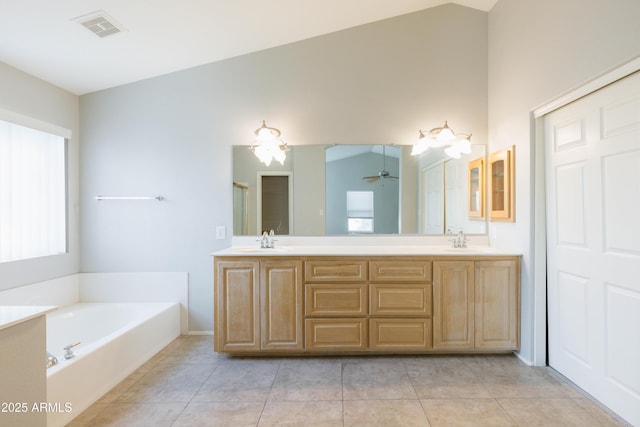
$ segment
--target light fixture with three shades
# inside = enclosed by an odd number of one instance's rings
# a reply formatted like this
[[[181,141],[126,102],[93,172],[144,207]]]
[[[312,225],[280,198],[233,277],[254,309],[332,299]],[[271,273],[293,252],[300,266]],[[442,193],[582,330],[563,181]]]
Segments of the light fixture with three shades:
[[[458,159],[463,154],[471,153],[471,134],[456,134],[448,125],[446,120],[444,126],[432,129],[427,132],[419,130],[419,140],[413,146],[411,154],[413,156],[421,154],[431,148],[445,147],[444,152],[450,157]]]
[[[269,166],[274,159],[283,165],[286,158],[286,153],[290,150],[286,143],[280,138],[281,133],[278,129],[267,126],[264,120],[263,121],[262,126],[255,130],[256,139],[250,148],[259,160],[267,166]]]

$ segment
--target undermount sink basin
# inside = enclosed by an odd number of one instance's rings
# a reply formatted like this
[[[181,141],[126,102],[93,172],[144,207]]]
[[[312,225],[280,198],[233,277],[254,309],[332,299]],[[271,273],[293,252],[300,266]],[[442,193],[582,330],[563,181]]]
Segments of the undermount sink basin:
[[[280,247],[270,248],[250,247],[245,248],[233,248],[233,252],[253,254],[263,254],[284,253],[288,253],[287,249]]]

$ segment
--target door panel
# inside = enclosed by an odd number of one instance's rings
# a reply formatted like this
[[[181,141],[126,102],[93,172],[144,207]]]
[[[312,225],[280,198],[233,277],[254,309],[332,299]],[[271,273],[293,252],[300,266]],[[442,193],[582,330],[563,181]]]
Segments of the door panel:
[[[474,326],[475,332],[475,348],[482,349],[519,349],[519,291],[517,277],[519,270],[517,262],[504,260],[498,261],[490,261],[475,261],[475,322]]]
[[[474,261],[437,261],[432,264],[434,269],[433,284],[433,349],[470,349],[474,347]]]
[[[638,166],[640,162],[640,150],[636,150],[603,157],[603,191],[605,224],[605,251],[610,252],[627,253],[636,257],[640,256],[640,232],[638,218],[640,214],[637,209],[637,202],[640,197],[640,170]]]
[[[589,368],[590,364],[587,350],[588,334],[587,292],[591,281],[587,278],[563,272],[559,272],[557,278],[557,295],[558,305],[564,308],[558,313],[559,317],[559,342],[562,346],[562,350],[576,359],[575,360]]]
[[[557,230],[557,240],[561,245],[586,246],[586,241],[584,198],[585,191],[584,186],[584,163],[581,162],[559,167],[556,172],[557,176],[557,208],[556,213],[558,225]]]
[[[302,330],[303,306],[302,261],[262,261],[261,266],[260,295],[261,301],[261,349],[303,349],[303,334]]]
[[[545,116],[547,190],[548,296],[549,364],[633,424],[640,425],[640,283],[640,116],[640,71],[630,76],[561,108]]]
[[[631,394],[640,395],[640,366],[638,362],[640,353],[640,342],[638,328],[640,324],[640,292],[632,291],[625,287],[608,284],[606,288],[606,326],[605,334],[607,352],[606,356],[608,377],[619,389],[626,390]],[[619,325],[625,325],[621,329]]]
[[[223,333],[215,338],[216,351],[231,351],[238,350],[247,351],[260,349],[260,344],[259,340],[260,320],[256,313],[259,302],[258,281],[259,263],[250,261],[245,262],[225,261],[216,262],[216,273],[219,286],[219,293],[216,297],[217,310],[218,316],[215,321],[223,326],[217,329]]]

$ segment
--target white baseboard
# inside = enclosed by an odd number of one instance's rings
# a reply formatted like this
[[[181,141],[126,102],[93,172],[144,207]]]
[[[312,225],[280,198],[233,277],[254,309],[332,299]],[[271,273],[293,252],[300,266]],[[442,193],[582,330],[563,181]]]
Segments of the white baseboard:
[[[527,359],[522,356],[522,354],[516,351],[514,351],[514,355],[520,359],[521,361],[529,366],[535,366],[532,360]],[[546,366],[544,365],[543,365],[541,366]]]

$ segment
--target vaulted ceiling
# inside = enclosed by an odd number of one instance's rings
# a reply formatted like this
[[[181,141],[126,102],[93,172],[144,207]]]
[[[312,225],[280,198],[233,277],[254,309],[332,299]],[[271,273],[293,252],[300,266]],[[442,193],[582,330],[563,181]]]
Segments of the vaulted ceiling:
[[[429,8],[452,2],[444,0],[227,0],[18,0],[0,0],[0,61],[62,88],[79,95],[294,42],[364,24]],[[100,11],[122,31],[100,38],[78,21],[92,18]],[[458,0],[453,3],[485,11],[489,11],[498,0]],[[99,24],[96,28],[105,30],[109,24]]]

